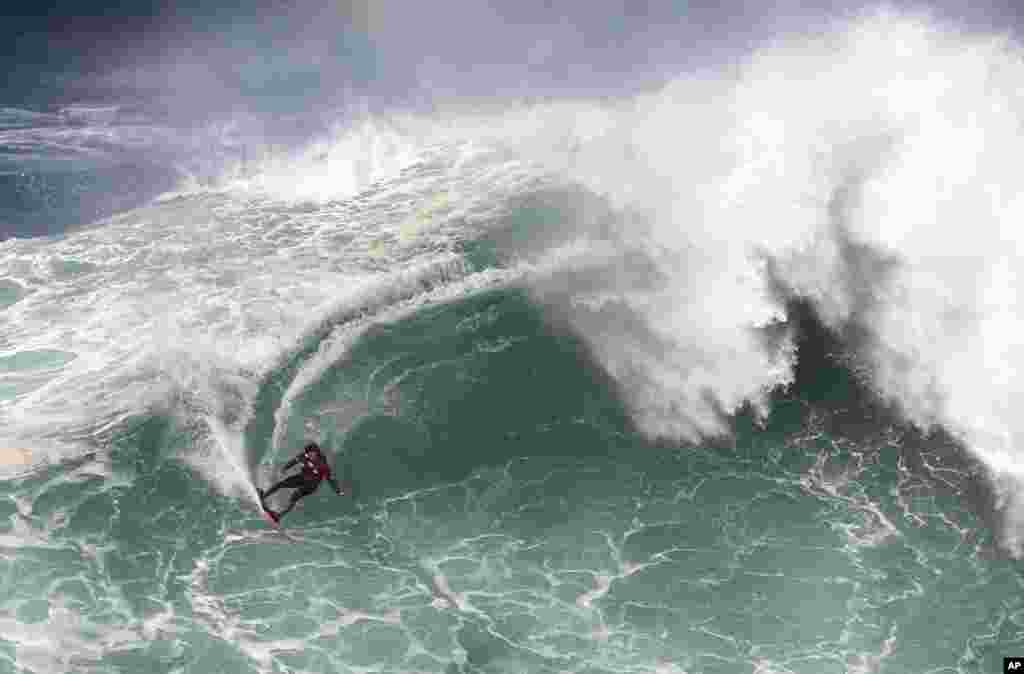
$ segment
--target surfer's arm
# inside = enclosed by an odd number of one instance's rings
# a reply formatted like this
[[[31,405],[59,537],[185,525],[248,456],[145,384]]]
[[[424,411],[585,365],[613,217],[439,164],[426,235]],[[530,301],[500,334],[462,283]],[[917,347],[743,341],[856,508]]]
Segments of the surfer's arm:
[[[302,459],[302,454],[300,454],[295,457],[283,465],[283,471],[286,471],[292,467],[298,464]]]

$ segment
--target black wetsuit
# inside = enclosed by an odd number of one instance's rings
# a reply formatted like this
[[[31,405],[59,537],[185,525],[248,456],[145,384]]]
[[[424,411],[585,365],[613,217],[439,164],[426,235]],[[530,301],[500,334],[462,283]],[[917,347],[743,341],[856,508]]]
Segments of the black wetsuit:
[[[285,488],[294,489],[287,507],[278,514],[266,507],[268,512],[277,520],[290,511],[300,499],[316,491],[324,479],[329,481],[337,493],[342,493],[340,486],[333,476],[326,460],[321,452],[311,452],[307,449],[284,465],[284,470],[288,470],[293,466],[301,462],[302,466],[301,472],[284,478],[265,492],[261,492],[261,500],[265,499],[280,489]]]

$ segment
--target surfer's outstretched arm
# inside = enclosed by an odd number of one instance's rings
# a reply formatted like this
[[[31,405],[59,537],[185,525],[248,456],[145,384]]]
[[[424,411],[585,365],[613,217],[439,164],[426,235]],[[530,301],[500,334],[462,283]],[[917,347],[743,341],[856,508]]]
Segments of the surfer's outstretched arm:
[[[328,480],[334,490],[338,495],[342,495],[344,492],[342,488],[337,480],[332,473],[327,475],[326,479]]]

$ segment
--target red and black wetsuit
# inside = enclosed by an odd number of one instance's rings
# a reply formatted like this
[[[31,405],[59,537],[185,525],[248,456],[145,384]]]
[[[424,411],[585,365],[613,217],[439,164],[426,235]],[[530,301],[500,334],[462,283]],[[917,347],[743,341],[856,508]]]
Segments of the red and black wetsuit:
[[[341,493],[341,488],[333,476],[330,467],[322,453],[314,443],[306,447],[303,452],[285,464],[284,470],[288,470],[295,465],[301,463],[303,468],[300,472],[285,478],[265,492],[261,492],[261,496],[264,500],[278,490],[284,488],[296,489],[291,495],[289,505],[279,514],[267,509],[277,520],[291,510],[300,499],[316,491],[323,480],[329,480],[336,492]]]
[[[315,482],[317,487],[322,479],[331,479],[331,470],[326,460],[321,453],[306,453],[304,452],[285,465],[286,470],[296,463],[302,462],[302,471],[301,475],[305,482]]]

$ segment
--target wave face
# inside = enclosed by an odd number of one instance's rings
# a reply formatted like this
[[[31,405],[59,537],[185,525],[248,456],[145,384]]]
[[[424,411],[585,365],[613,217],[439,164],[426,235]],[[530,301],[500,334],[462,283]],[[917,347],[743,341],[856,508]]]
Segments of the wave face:
[[[1003,656],[1024,653],[1024,610],[1019,573],[1021,505],[1016,328],[1024,318],[1016,274],[1021,255],[1017,83],[1024,73],[1018,44],[883,12],[807,40],[779,41],[729,73],[680,79],[655,93],[601,104],[577,101],[350,120],[303,149],[215,162],[162,196],[59,236],[5,240],[0,253],[0,672],[358,672],[663,674],[996,671]],[[91,106],[60,115],[0,109],[0,137],[34,160],[87,152],[163,154],[176,133],[137,120],[130,135],[112,107]],[[320,442],[352,491],[341,499],[323,488],[271,531],[258,515],[256,489],[280,477],[278,466],[310,439]],[[105,145],[82,141],[104,128]]]

